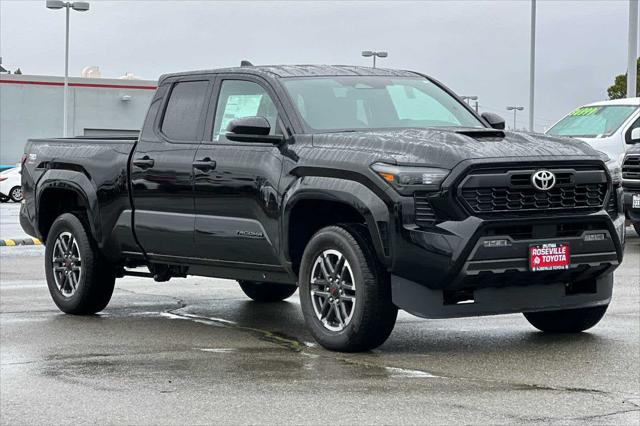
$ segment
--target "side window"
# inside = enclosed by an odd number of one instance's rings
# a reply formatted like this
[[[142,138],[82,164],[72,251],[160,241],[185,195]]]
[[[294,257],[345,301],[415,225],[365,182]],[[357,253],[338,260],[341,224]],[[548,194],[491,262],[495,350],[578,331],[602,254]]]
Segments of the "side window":
[[[186,81],[175,84],[171,93],[165,111],[161,129],[163,134],[172,140],[195,141],[198,137],[199,124],[201,118],[208,85],[208,81]]]
[[[213,133],[213,141],[227,141],[225,134],[227,126],[231,120],[244,117],[259,116],[266,118],[270,124],[271,128],[270,134],[280,134],[278,127],[278,111],[273,101],[265,89],[258,84],[253,82],[240,80],[224,80],[221,85],[220,92],[217,103]]]

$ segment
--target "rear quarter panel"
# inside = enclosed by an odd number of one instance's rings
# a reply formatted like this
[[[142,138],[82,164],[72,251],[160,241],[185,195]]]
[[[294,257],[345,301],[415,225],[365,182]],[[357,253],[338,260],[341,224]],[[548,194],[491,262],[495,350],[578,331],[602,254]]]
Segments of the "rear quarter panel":
[[[25,147],[26,159],[22,177],[22,183],[25,194],[27,214],[37,230],[39,214],[49,206],[42,203],[42,196],[52,189],[61,189],[72,190],[81,197],[86,205],[88,225],[98,245],[106,256],[113,260],[120,259],[122,251],[138,251],[130,226],[131,208],[129,194],[127,164],[135,139],[91,139],[71,138],[69,139],[48,139],[30,140]]]

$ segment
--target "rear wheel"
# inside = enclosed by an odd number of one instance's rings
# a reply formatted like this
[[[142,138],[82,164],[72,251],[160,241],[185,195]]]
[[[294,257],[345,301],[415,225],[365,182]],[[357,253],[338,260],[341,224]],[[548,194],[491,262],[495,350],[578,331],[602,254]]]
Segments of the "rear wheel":
[[[295,293],[297,286],[277,283],[260,282],[252,281],[238,281],[243,292],[254,301],[259,302],[277,302],[286,299]]]
[[[389,276],[378,262],[366,229],[360,225],[345,224],[323,228],[312,237],[304,251],[299,276],[301,306],[307,326],[314,337],[323,347],[332,350],[351,352],[370,350],[384,343],[393,329],[397,315],[397,308],[392,304]]]
[[[553,333],[578,333],[588,329],[596,325],[603,317],[608,307],[608,304],[594,307],[552,311],[534,312],[524,313],[525,318],[529,321],[531,325],[544,332]]]
[[[45,255],[45,269],[49,291],[55,303],[61,311],[70,314],[93,314],[105,308],[110,300],[114,287],[116,275],[115,270],[102,256],[95,244],[90,238],[83,224],[78,217],[70,213],[65,213],[58,217],[54,222],[47,237]]]
[[[9,197],[15,202],[21,202],[23,198],[23,194],[22,190],[20,186],[16,186],[11,189],[9,193]]]
[[[3,203],[8,202],[10,199],[10,197],[0,194],[0,202]]]

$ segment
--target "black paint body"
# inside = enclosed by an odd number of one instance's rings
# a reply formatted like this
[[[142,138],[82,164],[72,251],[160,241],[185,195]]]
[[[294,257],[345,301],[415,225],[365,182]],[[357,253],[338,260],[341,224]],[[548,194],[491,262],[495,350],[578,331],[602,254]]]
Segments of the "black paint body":
[[[50,225],[46,212],[56,209],[57,190],[75,194],[100,249],[113,263],[124,266],[145,265],[180,265],[188,274],[295,283],[298,278],[291,229],[306,218],[298,216],[296,206],[311,202],[343,206],[358,215],[369,230],[378,259],[392,275],[393,301],[400,307],[420,316],[441,317],[586,306],[608,303],[611,295],[611,273],[623,258],[622,190],[613,186],[602,155],[584,143],[536,134],[505,132],[488,129],[417,129],[307,134],[279,80],[297,76],[362,75],[419,76],[411,72],[353,67],[307,66],[247,67],[162,76],[138,142],[130,139],[37,139],[28,141],[22,182],[26,200],[21,211],[21,224],[28,233],[45,239]],[[497,169],[520,170],[553,169],[594,170],[606,190],[602,208],[576,212],[537,211],[524,215],[475,215],[459,200],[459,185],[471,170]],[[277,104],[285,142],[278,146],[266,143],[212,143],[215,104],[222,79],[243,79],[261,84]],[[425,195],[437,218],[432,223],[417,223],[414,197],[401,196],[370,169],[371,164],[381,161],[398,165],[424,165],[452,170],[439,191]],[[171,141],[159,129],[168,94],[174,83],[187,80],[207,80],[207,106],[203,109],[196,140]],[[562,272],[528,272],[528,244],[557,241],[570,242],[573,268]],[[595,287],[576,296],[556,289],[576,280],[593,282]],[[476,292],[476,304],[464,305],[446,302],[448,296],[459,291]],[[510,297],[481,296],[505,288],[525,295],[530,304]],[[509,248],[484,249],[483,240],[501,238],[511,240]],[[604,241],[584,243],[584,233],[606,234]],[[614,211],[607,211],[608,201],[614,201]],[[565,230],[579,223],[573,234]]]

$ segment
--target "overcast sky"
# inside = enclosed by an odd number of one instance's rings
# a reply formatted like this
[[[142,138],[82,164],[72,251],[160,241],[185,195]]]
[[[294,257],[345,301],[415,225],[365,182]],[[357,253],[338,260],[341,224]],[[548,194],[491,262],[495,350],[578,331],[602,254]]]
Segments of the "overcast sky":
[[[504,110],[506,105],[528,105],[529,43],[530,3],[526,1],[475,1],[373,2],[284,2],[92,1],[90,12],[71,12],[70,75],[77,77],[86,65],[99,65],[103,77],[116,78],[129,71],[145,79],[157,79],[161,74],[174,71],[212,68],[238,65],[241,59],[249,59],[255,64],[319,63],[369,65],[371,59],[360,57],[361,50],[387,50],[390,57],[380,60],[379,66],[417,70],[437,78],[461,95],[479,95],[481,110],[498,112],[511,122],[512,116]],[[627,0],[589,1],[558,1],[538,1],[536,104],[535,114],[537,130],[541,130],[578,105],[607,98],[606,89],[615,75],[626,71],[628,4]],[[20,67],[25,74],[64,75],[64,11],[45,9],[45,1],[0,0],[0,55],[6,68]],[[525,127],[527,110],[518,118],[518,127]]]

